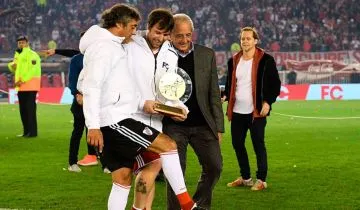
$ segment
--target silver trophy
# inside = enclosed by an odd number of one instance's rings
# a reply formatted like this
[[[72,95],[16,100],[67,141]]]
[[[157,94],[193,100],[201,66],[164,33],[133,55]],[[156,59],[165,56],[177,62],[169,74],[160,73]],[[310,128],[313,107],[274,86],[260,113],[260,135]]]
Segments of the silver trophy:
[[[190,98],[192,91],[192,83],[190,78],[188,74],[182,69],[178,67],[174,67],[176,68],[166,70],[160,73],[155,76],[155,80],[156,100],[160,102],[155,105],[155,110],[167,116],[183,116],[184,114],[182,108],[179,108]]]

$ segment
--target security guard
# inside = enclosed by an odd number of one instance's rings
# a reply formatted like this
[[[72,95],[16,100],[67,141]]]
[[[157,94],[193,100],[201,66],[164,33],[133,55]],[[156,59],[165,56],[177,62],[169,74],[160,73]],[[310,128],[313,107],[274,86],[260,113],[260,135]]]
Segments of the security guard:
[[[17,40],[18,49],[16,50],[13,61],[8,64],[10,71],[15,74],[15,87],[18,92],[19,106],[21,118],[23,126],[23,134],[18,135],[24,137],[36,137],[37,135],[36,103],[36,97],[37,93],[40,89],[41,79],[41,61],[39,56],[37,53],[30,49],[28,39],[26,36],[20,36]]]

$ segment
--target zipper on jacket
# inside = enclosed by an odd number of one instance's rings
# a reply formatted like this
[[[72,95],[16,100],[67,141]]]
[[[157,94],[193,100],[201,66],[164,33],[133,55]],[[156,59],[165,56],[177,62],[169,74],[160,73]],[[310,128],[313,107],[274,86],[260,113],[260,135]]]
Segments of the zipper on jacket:
[[[153,80],[154,88],[156,90],[152,90],[156,93],[154,93],[155,97],[155,101],[157,96],[156,91],[157,86],[156,83],[156,79],[157,63],[157,56],[156,58],[155,54],[153,54],[155,63],[154,70]],[[152,126],[152,114],[150,114],[150,124],[148,125]]]
[[[152,127],[152,113],[150,116],[150,121],[149,126]]]
[[[120,100],[120,92],[117,99],[117,101],[113,104],[117,104]]]

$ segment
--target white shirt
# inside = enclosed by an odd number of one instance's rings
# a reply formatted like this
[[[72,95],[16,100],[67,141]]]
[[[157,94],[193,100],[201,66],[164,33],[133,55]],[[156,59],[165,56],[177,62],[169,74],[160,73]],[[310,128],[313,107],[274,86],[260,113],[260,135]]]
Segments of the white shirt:
[[[253,59],[247,60],[245,60],[241,57],[240,61],[237,66],[236,71],[236,81],[235,104],[233,110],[233,112],[243,114],[249,114],[253,112],[253,107],[252,86],[252,79],[251,81],[252,69]]]

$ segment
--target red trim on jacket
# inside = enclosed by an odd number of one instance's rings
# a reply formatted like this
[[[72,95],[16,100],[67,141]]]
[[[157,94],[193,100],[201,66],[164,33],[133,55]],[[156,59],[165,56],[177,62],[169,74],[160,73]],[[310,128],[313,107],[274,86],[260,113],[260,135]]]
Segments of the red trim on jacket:
[[[259,111],[261,111],[256,109],[256,97],[257,77],[259,63],[262,58],[265,52],[261,49],[256,47],[255,54],[253,58],[252,69],[252,73],[251,77],[252,83],[252,88],[253,106],[254,108],[253,117],[261,117]],[[232,79],[232,83],[230,89],[230,96],[228,101],[227,114],[228,120],[230,121],[232,120],[233,110],[236,98],[235,99],[236,85],[236,72],[237,66],[243,54],[243,51],[240,51],[240,52],[234,55],[233,58],[233,64]]]

